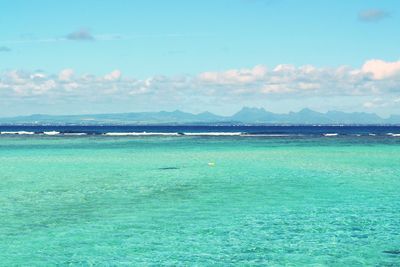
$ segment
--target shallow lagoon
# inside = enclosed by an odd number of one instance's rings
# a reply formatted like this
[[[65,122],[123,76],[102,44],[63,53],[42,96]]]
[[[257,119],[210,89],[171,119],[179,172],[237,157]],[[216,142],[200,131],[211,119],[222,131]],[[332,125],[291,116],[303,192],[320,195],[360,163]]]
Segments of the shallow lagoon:
[[[395,266],[400,263],[400,139],[391,137],[187,137],[116,137],[94,136],[77,137],[21,136],[0,136],[0,251],[1,265],[109,265],[152,264],[213,265],[301,265],[358,266],[372,265]]]

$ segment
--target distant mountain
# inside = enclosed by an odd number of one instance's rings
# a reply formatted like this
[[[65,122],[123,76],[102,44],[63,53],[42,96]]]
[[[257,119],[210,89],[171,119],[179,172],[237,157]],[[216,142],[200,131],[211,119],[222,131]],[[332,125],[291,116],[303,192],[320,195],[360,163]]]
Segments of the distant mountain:
[[[197,114],[188,113],[177,110],[170,112],[165,111],[157,112],[120,113],[102,114],[68,115],[50,115],[36,114],[28,116],[22,116],[6,118],[0,118],[0,124],[4,125],[7,124],[20,124],[63,125],[67,124],[90,125],[116,125],[139,124],[188,124],[192,123],[199,124],[205,124],[223,121],[227,121],[226,117],[219,116],[208,112]]]
[[[248,123],[291,124],[396,124],[400,123],[400,115],[397,116],[393,115],[388,119],[384,119],[375,114],[371,113],[356,112],[354,113],[348,113],[337,111],[331,111],[324,113],[317,112],[307,108],[303,109],[298,112],[290,112],[287,114],[278,114],[269,112],[262,108],[252,108],[244,107],[244,108],[229,118],[233,121]]]
[[[236,113],[232,116],[229,118],[233,121],[247,123],[257,123],[274,122],[279,118],[279,114],[275,114],[271,112],[266,111],[264,108],[255,108],[245,107],[240,110],[240,111]]]
[[[372,113],[356,112],[352,113],[348,113],[337,111],[330,111],[325,114],[328,119],[332,122],[330,123],[337,123],[350,124],[355,122],[361,124],[373,124],[388,123],[388,121],[383,119],[377,115]],[[399,123],[400,121],[400,116],[398,121],[397,119],[397,123]]]
[[[4,118],[0,118],[0,125],[30,125],[34,124],[47,125],[131,125],[135,124],[140,125],[167,125],[197,124],[202,125],[208,124],[210,125],[253,124],[306,124],[331,124],[400,124],[400,115],[393,115],[386,119],[382,118],[375,114],[360,112],[349,113],[338,111],[331,111],[324,113],[317,112],[310,109],[303,109],[297,112],[291,112],[284,114],[279,114],[267,111],[263,108],[244,107],[239,111],[231,116],[221,116],[208,112],[195,114],[184,112],[178,110],[170,112],[167,111],[155,112],[122,113],[106,114],[64,115],[52,115],[36,114],[28,116],[23,116]]]

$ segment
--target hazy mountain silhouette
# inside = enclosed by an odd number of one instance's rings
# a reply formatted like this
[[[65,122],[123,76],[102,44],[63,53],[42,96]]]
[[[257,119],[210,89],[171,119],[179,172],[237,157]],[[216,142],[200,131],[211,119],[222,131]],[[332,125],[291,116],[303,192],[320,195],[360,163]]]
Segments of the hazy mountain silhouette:
[[[245,107],[231,116],[221,116],[208,112],[194,114],[177,110],[170,112],[166,111],[154,112],[121,113],[101,114],[69,115],[52,115],[36,114],[28,116],[21,116],[4,118],[0,118],[0,124],[54,124],[59,125],[68,124],[91,125],[101,125],[154,124],[223,124],[227,125],[232,124],[329,124],[400,124],[400,115],[393,115],[386,119],[372,113],[359,112],[349,113],[338,111],[331,111],[324,113],[317,112],[307,108],[301,110],[297,112],[290,112],[285,114],[281,114],[270,112],[263,108]]]

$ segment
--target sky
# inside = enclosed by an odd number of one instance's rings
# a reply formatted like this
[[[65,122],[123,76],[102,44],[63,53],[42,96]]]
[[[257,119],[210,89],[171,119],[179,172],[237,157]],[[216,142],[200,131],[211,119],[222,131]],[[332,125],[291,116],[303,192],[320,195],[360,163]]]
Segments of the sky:
[[[198,1],[164,0],[1,0],[0,8],[0,116],[10,116],[34,114],[72,114],[183,110],[196,113],[207,111],[229,116],[244,106],[261,107],[274,112],[283,113],[308,108],[322,112],[337,110],[349,112],[373,112],[383,116],[400,113],[400,0],[204,0]]]

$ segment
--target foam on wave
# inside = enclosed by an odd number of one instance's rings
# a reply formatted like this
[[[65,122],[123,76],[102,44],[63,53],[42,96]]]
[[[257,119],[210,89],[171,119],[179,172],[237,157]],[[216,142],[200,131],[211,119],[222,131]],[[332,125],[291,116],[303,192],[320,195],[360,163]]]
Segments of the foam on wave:
[[[109,133],[105,133],[102,135],[111,136],[177,136],[182,134],[176,133],[168,133],[150,132],[107,132]]]
[[[15,130],[5,131],[0,131],[0,135],[28,135],[51,136],[86,136],[93,135],[122,137],[125,136],[169,136],[182,137],[186,136],[191,137],[230,137],[263,137],[268,138],[281,137],[283,138],[288,137],[311,136],[315,136],[317,135],[325,137],[350,136],[362,137],[363,136],[377,136],[400,137],[400,132],[376,133],[371,132],[367,133],[342,133],[336,132],[314,133],[296,134],[296,133],[250,132],[216,132],[218,131],[210,132],[148,132],[144,131],[130,132],[112,132],[90,131],[87,132],[83,131],[72,132],[74,131],[62,131],[58,130],[38,131],[19,131]]]
[[[324,133],[323,135],[326,137],[333,137],[338,136],[338,133]]]
[[[240,136],[249,137],[285,137],[296,136],[300,136],[302,135],[286,134],[260,134],[251,133],[247,134],[243,134]]]
[[[86,133],[63,133],[63,135],[68,136],[84,136],[89,134]]]
[[[0,132],[0,134],[5,135],[31,135],[35,134],[35,132],[23,131],[4,131]]]
[[[54,135],[58,135],[61,133],[57,131],[46,131],[42,133],[45,135],[54,136]]]
[[[189,133],[184,133],[184,135],[191,136],[240,136],[244,134],[241,132],[191,132]]]

